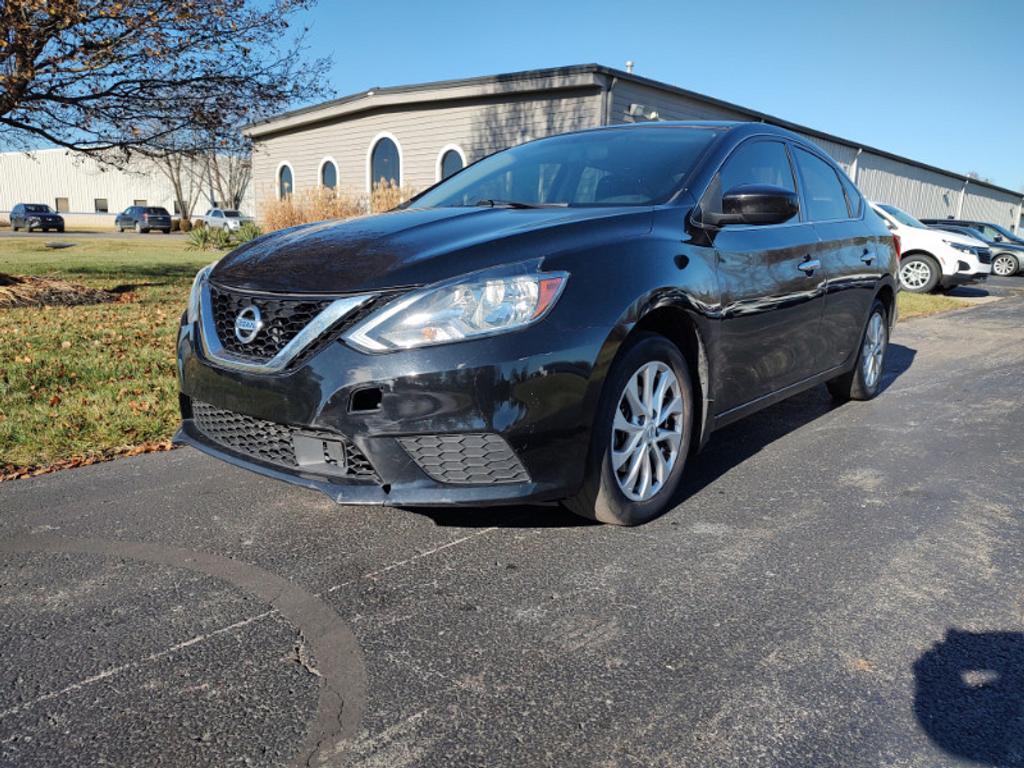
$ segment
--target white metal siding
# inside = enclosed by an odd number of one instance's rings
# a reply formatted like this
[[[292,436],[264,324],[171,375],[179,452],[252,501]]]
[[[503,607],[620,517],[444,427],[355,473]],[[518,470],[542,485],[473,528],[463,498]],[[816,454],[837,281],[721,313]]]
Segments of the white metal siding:
[[[984,187],[969,183],[967,187],[967,194],[964,201],[962,217],[966,219],[977,219],[983,221],[992,222],[1003,226],[1012,227],[1017,223],[1018,210],[1021,200],[1021,196],[1012,197],[1004,193]]]
[[[56,197],[68,198],[69,206],[68,222],[88,223],[92,218],[98,226],[112,224],[114,214],[133,204],[134,200],[145,200],[148,205],[161,206],[173,211],[173,188],[159,172],[127,172],[100,165],[90,158],[61,149],[47,149],[28,154],[13,152],[0,154],[0,212],[7,213],[17,203],[44,203],[56,208]],[[109,215],[95,214],[96,198],[107,199]]]
[[[611,110],[608,121],[611,125],[631,121],[628,110],[632,104],[642,105],[646,112],[657,111],[659,120],[750,120],[743,112],[727,110],[698,99],[671,93],[655,88],[627,81],[618,81],[612,89]]]
[[[955,215],[963,182],[955,177],[947,176],[865,151],[858,160],[857,185],[868,198],[875,201],[894,205],[917,217],[942,218]]]
[[[276,174],[280,163],[288,163],[293,170],[295,191],[317,187],[319,166],[325,157],[331,157],[337,162],[339,187],[351,193],[364,194],[367,190],[367,164],[372,140],[383,131],[393,135],[400,146],[403,186],[419,191],[435,183],[438,154],[445,145],[455,144],[461,148],[468,164],[503,148],[539,137],[600,125],[602,94],[594,90],[574,96],[542,97],[507,97],[503,99],[431,106],[427,103],[395,111],[361,114],[256,140],[253,160],[253,183],[256,203],[276,195]]]

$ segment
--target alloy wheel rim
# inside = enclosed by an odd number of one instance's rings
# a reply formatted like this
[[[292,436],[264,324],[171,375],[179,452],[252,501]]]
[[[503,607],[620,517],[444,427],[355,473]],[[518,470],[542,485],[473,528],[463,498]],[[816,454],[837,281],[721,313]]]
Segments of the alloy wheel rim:
[[[926,263],[919,261],[912,261],[903,265],[900,269],[900,278],[906,288],[915,289],[925,287],[931,276],[931,271]]]
[[[882,370],[887,339],[886,331],[882,315],[877,312],[871,315],[866,331],[862,351],[862,372],[865,385],[869,389],[873,389],[879,381]]]
[[[996,258],[993,264],[993,271],[1000,276],[1006,276],[1010,274],[1014,271],[1014,265],[1010,257],[1005,256],[1001,256]]]
[[[681,388],[677,376],[670,366],[660,361],[651,361],[643,365],[630,376],[619,398],[612,427],[611,458],[612,469],[620,489],[626,497],[633,501],[648,501],[661,491],[678,460],[682,441],[684,407]]]

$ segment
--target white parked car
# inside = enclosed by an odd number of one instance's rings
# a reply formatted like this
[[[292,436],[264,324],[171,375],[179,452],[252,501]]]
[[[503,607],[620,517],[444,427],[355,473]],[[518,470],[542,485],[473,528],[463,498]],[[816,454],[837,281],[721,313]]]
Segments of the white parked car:
[[[900,240],[901,252],[899,278],[902,289],[910,292],[925,293],[987,278],[991,271],[991,252],[986,243],[970,236],[929,227],[895,206],[872,202],[871,206]]]
[[[246,216],[242,214],[237,210],[217,208],[211,208],[203,216],[197,217],[195,223],[200,223],[212,229],[225,229],[229,231],[234,231],[240,228],[242,224],[253,220],[252,217]]]

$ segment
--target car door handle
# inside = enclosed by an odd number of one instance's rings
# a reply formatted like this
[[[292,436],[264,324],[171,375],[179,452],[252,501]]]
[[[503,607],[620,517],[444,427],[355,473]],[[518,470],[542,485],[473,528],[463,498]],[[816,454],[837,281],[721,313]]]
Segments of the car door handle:
[[[865,249],[861,257],[862,262],[868,265],[870,265],[874,259],[874,255],[867,249]]]
[[[798,268],[808,274],[810,274],[821,267],[821,262],[817,259],[812,259],[808,258],[799,264]]]

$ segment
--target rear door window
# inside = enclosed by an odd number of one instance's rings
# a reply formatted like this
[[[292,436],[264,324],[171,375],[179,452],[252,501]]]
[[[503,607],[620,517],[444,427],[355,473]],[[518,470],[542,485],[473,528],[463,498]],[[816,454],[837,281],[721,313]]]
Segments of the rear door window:
[[[801,177],[808,218],[812,221],[824,221],[846,219],[850,217],[845,195],[838,175],[831,165],[813,154],[798,147],[794,147],[794,157]]]

